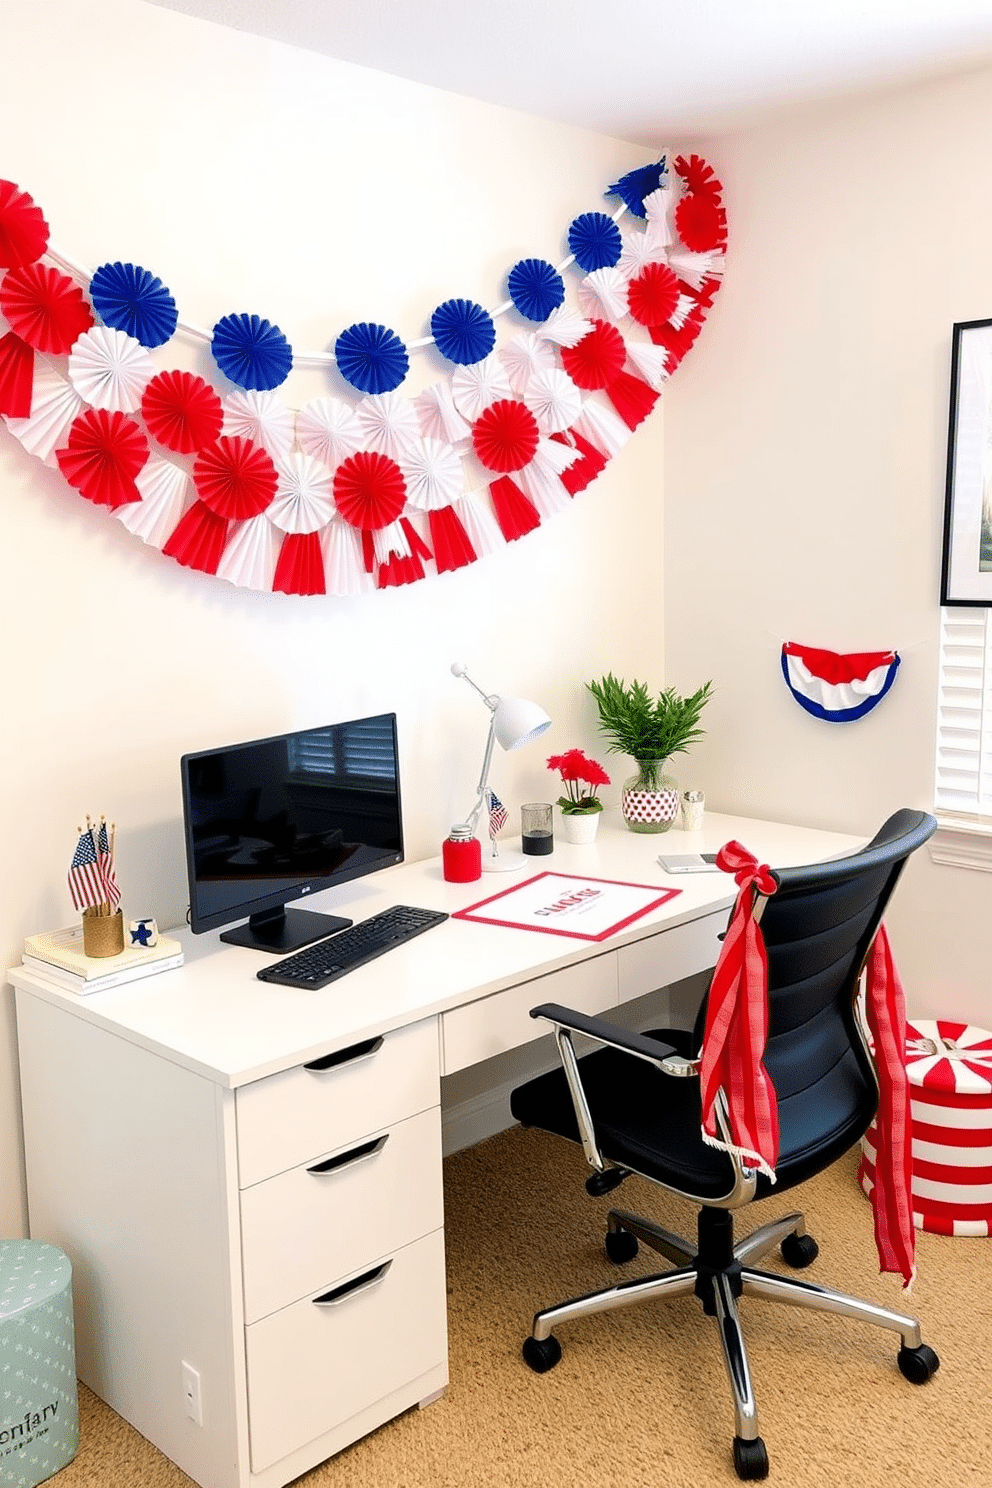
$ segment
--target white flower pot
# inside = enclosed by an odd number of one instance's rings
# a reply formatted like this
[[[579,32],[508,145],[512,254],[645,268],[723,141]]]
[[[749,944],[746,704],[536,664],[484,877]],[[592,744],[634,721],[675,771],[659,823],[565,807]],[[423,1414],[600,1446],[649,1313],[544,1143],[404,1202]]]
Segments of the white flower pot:
[[[574,844],[587,844],[594,841],[597,834],[600,812],[582,814],[578,813],[571,814],[561,813],[560,828],[563,841]]]

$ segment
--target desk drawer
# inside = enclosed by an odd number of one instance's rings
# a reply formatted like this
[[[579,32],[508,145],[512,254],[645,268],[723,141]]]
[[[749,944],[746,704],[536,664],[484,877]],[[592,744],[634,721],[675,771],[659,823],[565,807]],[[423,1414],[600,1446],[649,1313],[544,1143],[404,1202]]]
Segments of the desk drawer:
[[[429,1019],[332,1055],[241,1087],[236,1092],[239,1183],[244,1188],[313,1159],[315,1155],[341,1149],[366,1135],[439,1103],[439,1076],[436,1020]]]
[[[390,1255],[370,1263],[353,1279],[356,1290],[323,1305],[310,1296],[246,1328],[246,1342],[251,1468],[257,1473],[446,1361],[447,1342],[443,1232],[439,1230]]]
[[[550,1025],[530,1018],[530,1009],[547,1001],[558,1002],[578,1011],[593,1014],[615,1007],[618,1001],[616,952],[605,952],[586,961],[509,988],[442,1014],[443,1073],[448,1074],[547,1034]]]
[[[242,1192],[241,1209],[245,1312],[249,1324],[321,1287],[330,1277],[345,1276],[362,1267],[368,1257],[388,1254],[443,1225],[440,1113],[436,1106],[348,1148],[270,1178]]]
[[[624,1002],[669,985],[693,974],[714,968],[721,945],[719,937],[727,928],[728,912],[722,910],[706,917],[673,927],[617,949],[619,1001]]]

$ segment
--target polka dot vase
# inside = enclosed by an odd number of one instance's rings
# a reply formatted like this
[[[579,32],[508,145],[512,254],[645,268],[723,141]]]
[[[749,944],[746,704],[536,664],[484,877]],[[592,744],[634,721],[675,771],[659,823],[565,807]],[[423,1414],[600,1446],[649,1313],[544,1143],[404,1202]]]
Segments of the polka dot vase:
[[[674,777],[664,772],[665,760],[643,760],[637,762],[637,773],[623,783],[621,794],[621,814],[630,831],[645,833],[656,833],[668,831],[678,818],[680,810],[680,794],[678,784]]]

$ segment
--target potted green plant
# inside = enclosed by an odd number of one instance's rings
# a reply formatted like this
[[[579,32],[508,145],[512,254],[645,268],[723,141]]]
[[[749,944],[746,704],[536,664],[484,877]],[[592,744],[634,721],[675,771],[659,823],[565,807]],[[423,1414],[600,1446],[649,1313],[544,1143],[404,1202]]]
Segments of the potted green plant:
[[[674,753],[684,752],[706,732],[698,725],[701,713],[713,690],[709,680],[691,695],[682,695],[671,687],[653,697],[645,683],[635,680],[630,684],[609,674],[587,685],[597,704],[600,727],[609,740],[609,750],[629,754],[637,764],[637,774],[622,784],[621,811],[627,826],[635,832],[667,832],[679,814],[679,792],[676,780],[665,772],[665,765]]]
[[[562,815],[562,835],[569,843],[587,843],[594,840],[598,823],[598,815],[604,807],[597,794],[597,787],[610,784],[610,777],[599,763],[589,758],[579,748],[572,748],[559,755],[550,756],[546,762],[549,768],[558,772],[565,787],[565,794],[559,796],[557,803]]]

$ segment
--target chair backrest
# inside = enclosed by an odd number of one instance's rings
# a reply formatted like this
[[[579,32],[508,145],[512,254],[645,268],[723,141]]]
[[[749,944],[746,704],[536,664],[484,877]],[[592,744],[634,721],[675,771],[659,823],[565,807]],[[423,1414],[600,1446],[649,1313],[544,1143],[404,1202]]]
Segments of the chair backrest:
[[[822,1158],[847,1150],[866,1130],[877,1108],[877,1080],[860,1029],[856,1003],[861,970],[906,859],[937,829],[933,816],[904,808],[891,816],[870,843],[853,855],[830,862],[774,871],[779,889],[765,901],[760,922],[769,961],[769,1036],[764,1063],[778,1095],[780,1118],[787,1107],[778,1177],[798,1180],[822,1166]],[[705,1003],[696,1026],[696,1038],[701,1040],[705,1017]]]

